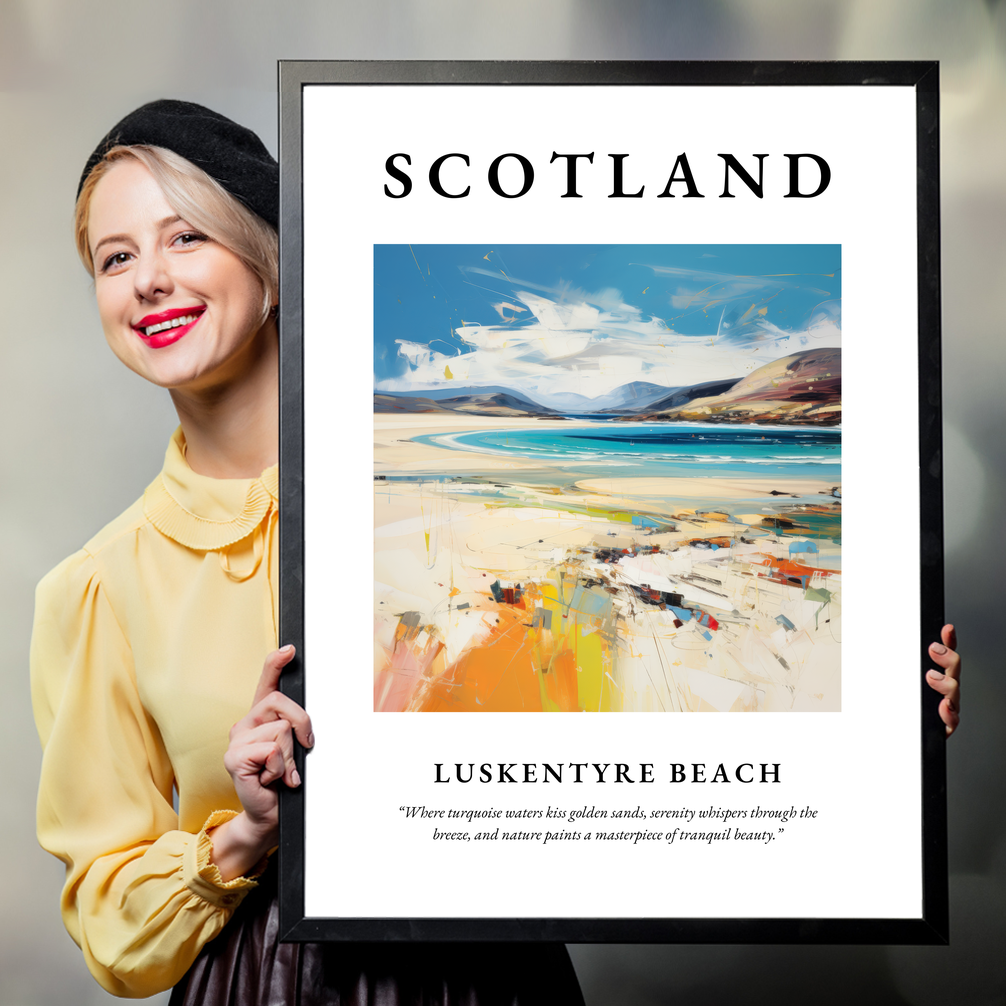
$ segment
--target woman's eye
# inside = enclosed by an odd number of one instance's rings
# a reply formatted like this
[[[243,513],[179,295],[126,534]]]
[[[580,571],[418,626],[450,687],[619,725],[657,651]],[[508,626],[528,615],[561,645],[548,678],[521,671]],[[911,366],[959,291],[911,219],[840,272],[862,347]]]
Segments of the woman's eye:
[[[129,252],[119,252],[111,255],[105,259],[102,268],[102,272],[106,272],[113,271],[128,262],[130,258]]]
[[[207,240],[206,236],[198,232],[191,231],[182,233],[175,238],[174,242],[177,246],[188,247],[205,242]]]

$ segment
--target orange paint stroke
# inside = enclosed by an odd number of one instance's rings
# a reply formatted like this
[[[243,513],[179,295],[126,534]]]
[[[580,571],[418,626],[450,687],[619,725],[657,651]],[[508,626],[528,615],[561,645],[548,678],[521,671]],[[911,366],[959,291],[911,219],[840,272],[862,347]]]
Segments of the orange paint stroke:
[[[497,611],[498,622],[491,626],[488,636],[462,653],[458,659],[434,678],[426,679],[407,707],[411,711],[541,711],[542,707],[536,668],[533,656],[534,643],[527,632],[524,612],[501,605]]]

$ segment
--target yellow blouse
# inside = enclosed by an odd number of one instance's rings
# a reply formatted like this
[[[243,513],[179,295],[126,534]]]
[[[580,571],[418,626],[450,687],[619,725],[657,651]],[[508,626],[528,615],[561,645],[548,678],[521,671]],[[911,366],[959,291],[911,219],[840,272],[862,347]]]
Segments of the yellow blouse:
[[[276,646],[278,585],[277,526],[278,468],[272,467],[255,480],[218,480],[194,474],[184,459],[184,440],[179,429],[170,442],[163,469],[138,502],[45,577],[38,586],[31,654],[32,695],[36,722],[44,750],[37,814],[39,843],[67,865],[61,903],[65,926],[83,951],[89,969],[103,988],[119,996],[144,997],[171,987],[183,976],[204,944],[217,935],[255,881],[242,877],[226,883],[209,859],[211,846],[206,830],[236,814],[241,807],[223,762],[230,727],[248,712],[265,655]],[[173,786],[177,790],[178,811],[173,810]]]

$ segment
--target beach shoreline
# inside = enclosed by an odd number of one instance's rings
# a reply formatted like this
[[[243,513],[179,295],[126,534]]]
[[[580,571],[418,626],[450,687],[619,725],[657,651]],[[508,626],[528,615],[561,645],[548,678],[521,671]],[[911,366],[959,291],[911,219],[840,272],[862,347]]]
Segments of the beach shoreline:
[[[543,426],[538,419],[376,414],[375,419],[375,708],[435,710],[599,710],[728,711],[838,710],[841,705],[840,646],[840,502],[831,480],[781,477],[754,471],[751,477],[621,477],[599,464],[596,477],[583,477],[584,461],[534,460],[416,442],[415,437]],[[597,426],[589,421],[569,420],[564,429]]]

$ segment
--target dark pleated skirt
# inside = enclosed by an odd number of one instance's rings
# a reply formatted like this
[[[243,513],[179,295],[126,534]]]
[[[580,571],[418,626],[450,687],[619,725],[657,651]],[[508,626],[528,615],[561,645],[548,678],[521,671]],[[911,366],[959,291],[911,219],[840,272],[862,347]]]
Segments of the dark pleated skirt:
[[[564,944],[488,943],[278,943],[278,911],[273,870],[269,870],[260,887],[249,894],[221,934],[203,948],[189,972],[171,993],[170,1006],[584,1006],[580,987]]]

